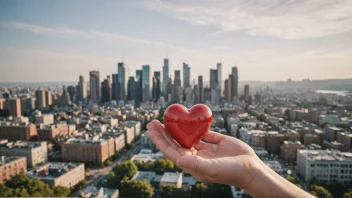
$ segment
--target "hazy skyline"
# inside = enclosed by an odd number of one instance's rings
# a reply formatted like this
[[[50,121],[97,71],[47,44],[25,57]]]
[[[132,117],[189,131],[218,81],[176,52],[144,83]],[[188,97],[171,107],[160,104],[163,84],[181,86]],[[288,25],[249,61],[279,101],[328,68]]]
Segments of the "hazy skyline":
[[[142,0],[124,1],[6,1],[0,0],[0,82],[21,82],[78,81],[79,74],[84,76],[88,82],[89,70],[100,70],[102,80],[107,76],[117,72],[117,63],[123,60],[130,69],[130,75],[134,75],[136,70],[147,64],[151,65],[151,73],[162,70],[163,58],[168,57],[170,61],[170,75],[176,69],[182,69],[182,62],[188,63],[191,68],[191,80],[195,79],[199,75],[203,75],[205,80],[209,80],[209,68],[216,68],[216,62],[222,62],[222,75],[225,80],[230,73],[231,67],[237,65],[239,69],[239,81],[252,80],[273,81],[291,78],[297,80],[305,79],[352,78],[352,1],[340,0],[278,0],[274,1],[258,0],[239,0],[235,1],[211,0],[146,1]]]

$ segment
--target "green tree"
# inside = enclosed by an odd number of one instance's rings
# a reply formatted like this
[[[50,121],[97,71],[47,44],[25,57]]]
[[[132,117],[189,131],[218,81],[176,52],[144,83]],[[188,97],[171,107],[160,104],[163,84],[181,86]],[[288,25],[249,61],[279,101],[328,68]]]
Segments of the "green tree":
[[[1,184],[0,185],[0,197],[12,197],[13,195],[13,189],[6,186],[7,185]]]
[[[324,186],[311,185],[310,188],[310,192],[311,194],[320,198],[333,198],[333,197],[328,190],[323,187]]]
[[[192,187],[192,196],[198,198],[205,198],[209,196],[207,196],[208,186],[203,183],[197,183],[194,187],[193,189]]]
[[[334,182],[327,185],[324,185],[325,188],[330,192],[333,197],[341,197],[345,194],[344,193],[348,192],[348,189],[343,183],[339,182]]]
[[[55,198],[56,197],[68,197],[71,193],[70,189],[66,187],[62,186],[57,186],[53,188]]]
[[[348,191],[350,192],[347,192],[343,194],[343,198],[352,198],[352,191]]]
[[[141,198],[152,198],[154,194],[154,190],[150,184],[145,180],[140,181],[134,180],[129,180],[125,179],[121,181],[121,197]]]
[[[138,170],[136,165],[132,162],[128,160],[129,161],[121,162],[123,163],[119,163],[113,168],[113,172],[109,174],[108,180],[107,183],[109,188],[119,188],[120,186],[120,181],[126,177],[129,179],[130,179],[135,175]]]

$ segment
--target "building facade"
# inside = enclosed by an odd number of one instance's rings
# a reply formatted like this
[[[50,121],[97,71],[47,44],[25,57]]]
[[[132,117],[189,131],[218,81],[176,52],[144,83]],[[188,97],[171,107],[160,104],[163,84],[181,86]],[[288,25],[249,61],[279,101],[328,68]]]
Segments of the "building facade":
[[[18,141],[14,142],[10,142],[4,145],[0,146],[0,155],[9,156],[16,156],[20,157],[21,156],[26,157],[26,161],[28,166],[30,167],[34,167],[38,165],[39,164],[44,164],[48,161],[47,142],[43,141],[43,142],[21,141]]]
[[[9,180],[14,176],[20,174],[21,172],[26,173],[27,173],[27,167],[26,158],[24,157],[16,157],[4,156],[0,155],[0,184],[4,184],[5,182]]]

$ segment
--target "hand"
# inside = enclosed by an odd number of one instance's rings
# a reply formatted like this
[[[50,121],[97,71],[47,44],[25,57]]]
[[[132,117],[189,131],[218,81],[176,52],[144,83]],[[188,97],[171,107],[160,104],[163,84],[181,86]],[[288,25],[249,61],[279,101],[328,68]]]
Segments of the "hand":
[[[182,147],[177,143],[166,133],[163,125],[158,121],[154,121],[147,125],[152,140],[164,155],[171,160],[178,166],[194,176],[199,181],[204,182],[221,183],[236,186],[245,189],[249,187],[261,168],[261,164],[259,159],[248,145],[237,139],[214,132],[207,132],[203,138],[206,142],[201,141],[189,150]]]

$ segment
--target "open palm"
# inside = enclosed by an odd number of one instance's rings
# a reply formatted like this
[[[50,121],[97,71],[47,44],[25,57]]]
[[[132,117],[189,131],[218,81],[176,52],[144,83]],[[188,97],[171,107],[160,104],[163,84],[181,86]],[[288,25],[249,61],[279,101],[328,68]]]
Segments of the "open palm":
[[[237,177],[238,179],[235,185],[241,187],[248,185],[252,181],[255,176],[258,165],[257,164],[258,160],[253,150],[248,145],[237,139],[214,132],[207,132],[203,138],[204,141],[199,141],[192,149],[186,149],[182,147],[171,138],[165,130],[164,126],[158,121],[154,121],[147,125],[152,140],[164,155],[186,171],[194,176],[198,180],[204,182],[211,182],[229,184],[233,184],[233,177]]]

